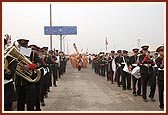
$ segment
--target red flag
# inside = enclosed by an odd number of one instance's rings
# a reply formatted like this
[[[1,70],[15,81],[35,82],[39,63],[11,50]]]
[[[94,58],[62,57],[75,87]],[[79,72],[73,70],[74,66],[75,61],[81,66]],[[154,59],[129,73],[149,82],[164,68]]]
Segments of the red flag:
[[[108,40],[107,42],[107,38],[106,36],[105,43],[106,49],[107,51]]]

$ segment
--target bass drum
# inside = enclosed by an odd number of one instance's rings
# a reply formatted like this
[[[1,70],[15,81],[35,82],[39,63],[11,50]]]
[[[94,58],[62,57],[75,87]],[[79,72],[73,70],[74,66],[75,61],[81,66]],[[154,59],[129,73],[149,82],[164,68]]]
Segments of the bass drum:
[[[141,78],[140,72],[140,68],[141,67],[137,66],[132,70],[131,74],[134,76],[136,76],[134,77],[138,79]]]

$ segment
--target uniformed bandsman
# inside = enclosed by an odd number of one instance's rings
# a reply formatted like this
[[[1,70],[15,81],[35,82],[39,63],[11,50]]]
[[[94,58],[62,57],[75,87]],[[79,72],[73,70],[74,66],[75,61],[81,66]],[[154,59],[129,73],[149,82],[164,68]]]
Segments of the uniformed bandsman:
[[[121,64],[120,59],[122,55],[122,51],[120,50],[118,50],[117,53],[117,57],[115,58],[116,68],[116,72],[115,76],[116,74],[114,81],[117,82],[118,87],[120,87],[121,83],[122,84],[120,79],[121,75]]]
[[[11,111],[13,110],[12,106],[14,101],[16,101],[16,97],[14,87],[13,81],[16,69],[17,63],[12,57],[8,56],[7,55],[6,59],[8,63],[8,67],[4,69],[4,111]],[[7,41],[5,38],[4,41],[4,50],[5,48],[6,43],[7,45]],[[3,52],[6,53],[6,52],[7,51]]]
[[[150,58],[149,52],[148,50],[149,46],[145,45],[141,47],[142,49],[143,54],[140,56],[140,70],[142,82],[142,93],[144,102],[147,102],[147,95],[146,97],[147,93],[147,84],[150,78],[153,77],[153,72],[154,74],[153,67],[151,67],[155,65],[154,61]],[[156,101],[154,99],[154,95],[155,89],[151,87],[151,89],[149,97],[152,101]]]
[[[55,51],[51,50],[49,52],[50,57],[51,55],[51,59],[50,66],[52,71],[52,75],[50,76],[54,76],[53,77],[52,81],[53,79],[53,84],[56,88],[57,87],[56,80],[58,79],[57,76],[58,78],[57,73],[57,65],[56,61],[57,59],[55,55],[54,56],[54,52]]]
[[[112,66],[112,62],[114,61],[115,51],[112,50],[110,56],[110,79],[112,84],[114,83],[113,79],[114,80],[113,76],[114,74],[114,69],[113,71],[114,68]]]
[[[134,97],[135,96],[139,95],[140,97],[141,93],[141,76],[140,78],[136,78],[136,77],[132,75],[132,82],[133,86],[132,87]],[[131,51],[133,51],[133,56],[130,57],[130,61],[132,68],[131,67],[132,71],[135,67],[140,66],[138,65],[139,63],[139,58],[138,53],[139,49],[137,48],[135,48]],[[137,86],[136,85],[137,83]],[[137,91],[136,89],[137,88]]]
[[[20,111],[24,111],[25,109],[25,103],[27,106],[27,111],[34,111],[35,102],[36,96],[36,90],[35,83],[30,82],[24,79],[18,75],[16,73],[16,78],[15,83],[16,81],[17,97],[17,110]],[[38,58],[39,60],[37,53],[34,53],[32,50],[29,55],[28,53],[24,54],[22,55],[24,55],[29,59],[30,59],[31,62],[35,62],[34,63],[25,65],[23,65],[20,67],[24,70],[31,70],[33,71],[38,67],[37,62],[39,61]],[[27,47],[28,49],[28,44],[29,40],[23,39],[18,39],[17,41],[19,45],[20,50],[22,47],[28,50]],[[35,73],[33,72],[32,76],[31,77],[32,79],[36,77]],[[22,53],[24,53],[23,51]]]
[[[125,90],[126,90],[126,88],[129,90],[131,90],[131,74],[123,70],[123,69],[126,65],[128,69],[130,72],[130,62],[128,54],[128,51],[127,50],[123,50],[123,55],[124,56],[120,57],[120,61],[119,61],[121,64],[121,69],[122,83],[122,89]]]
[[[35,82],[35,86],[36,90],[35,89],[36,93],[36,97],[35,102],[36,100],[35,105],[35,111],[41,111],[40,104],[40,92],[41,88],[40,90],[40,84],[41,80],[37,81],[39,82]],[[30,50],[32,50],[34,54],[32,55],[36,55],[39,56],[35,58],[39,58],[37,60],[37,62],[33,62],[35,61],[33,59],[32,63],[35,63],[37,64],[38,67],[42,67],[42,62],[40,60],[39,54],[38,53],[39,47],[35,45],[30,45],[27,47],[32,49]],[[41,71],[41,75],[43,75],[43,71]]]
[[[158,85],[159,91],[158,89],[159,93],[159,103],[160,101],[159,107],[162,109],[164,109],[164,78],[165,80],[164,75],[164,46],[161,46],[156,49],[156,50],[159,54],[160,56],[156,59],[156,63],[158,67],[158,77],[157,82],[158,80]]]

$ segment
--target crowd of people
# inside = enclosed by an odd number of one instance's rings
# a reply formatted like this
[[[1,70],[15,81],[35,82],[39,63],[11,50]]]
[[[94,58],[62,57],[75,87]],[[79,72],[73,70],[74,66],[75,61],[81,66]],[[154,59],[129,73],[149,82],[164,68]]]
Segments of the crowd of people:
[[[86,54],[85,53],[81,54],[77,53],[78,54],[74,54],[70,55],[70,61],[72,65],[73,68],[78,68],[80,66],[83,68],[87,68],[88,62],[88,58]]]
[[[17,111],[41,111],[41,106],[45,106],[45,98],[47,98],[50,91],[50,87],[53,86],[53,87],[57,87],[57,82],[66,71],[66,65],[67,59],[64,53],[60,51],[56,50],[49,50],[48,52],[48,47],[43,47],[41,48],[36,45],[28,45],[29,40],[25,39],[18,39],[17,41],[18,45],[15,44],[9,47],[6,47],[7,43],[7,39],[4,39],[4,93],[4,111],[10,111],[14,110],[13,105],[14,102],[17,102]]]
[[[93,54],[92,57],[92,69],[93,67],[95,73],[102,76],[103,77],[107,76],[107,81],[111,81],[112,84],[116,83],[118,87],[122,87],[122,90],[128,90],[132,91],[133,96],[142,96],[144,102],[148,102],[147,93],[147,89],[149,85],[150,87],[149,97],[151,101],[155,102],[155,97],[156,83],[158,84],[159,100],[160,103],[159,106],[162,109],[164,109],[164,78],[164,46],[162,46],[158,47],[153,55],[148,50],[149,46],[145,45],[141,47],[142,49],[140,52],[138,48],[136,48],[132,49],[132,51],[133,55],[128,55],[128,51],[126,50],[111,51],[111,53],[100,52],[99,54]]]

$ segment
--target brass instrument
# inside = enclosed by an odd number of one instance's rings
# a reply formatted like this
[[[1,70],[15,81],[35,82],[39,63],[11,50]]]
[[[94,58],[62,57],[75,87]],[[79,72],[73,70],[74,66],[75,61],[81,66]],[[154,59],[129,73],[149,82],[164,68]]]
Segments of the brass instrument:
[[[31,77],[33,73],[33,71],[28,69],[29,70],[24,70],[20,68],[24,65],[31,64],[33,63],[24,56],[25,55],[20,54],[15,44],[14,43],[5,55],[4,58],[4,69],[8,70],[7,68],[9,64],[8,63],[6,57],[8,56],[12,57],[16,62],[17,60],[17,64],[16,73],[17,74],[24,79],[29,82],[33,82],[34,83],[39,81],[41,77],[41,73],[40,69],[35,69],[34,71],[37,75],[35,79],[32,79]]]
[[[5,73],[7,74],[11,74],[10,68],[9,70],[8,68],[8,64],[9,66],[8,61],[5,57],[4,59],[4,70],[6,70]]]

